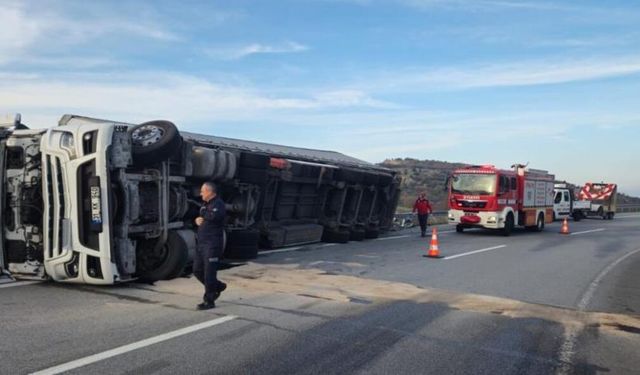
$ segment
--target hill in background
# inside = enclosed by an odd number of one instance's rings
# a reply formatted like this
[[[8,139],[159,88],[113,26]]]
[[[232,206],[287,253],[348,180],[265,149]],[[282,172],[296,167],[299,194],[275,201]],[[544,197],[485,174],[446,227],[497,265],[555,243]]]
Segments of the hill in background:
[[[410,158],[398,159],[388,159],[378,165],[397,171],[402,177],[402,192],[399,203],[398,212],[403,212],[410,211],[417,196],[419,191],[425,191],[435,211],[447,210],[447,196],[446,183],[448,175],[455,169],[468,165],[464,163],[454,163],[432,160],[419,160]],[[618,195],[618,203],[623,204],[627,203],[640,204],[640,198],[633,197],[620,193]],[[574,184],[568,183],[569,187],[574,186]]]

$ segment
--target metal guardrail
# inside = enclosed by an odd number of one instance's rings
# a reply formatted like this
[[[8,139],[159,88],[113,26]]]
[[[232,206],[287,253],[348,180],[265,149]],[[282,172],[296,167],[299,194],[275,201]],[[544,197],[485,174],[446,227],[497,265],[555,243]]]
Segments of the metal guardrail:
[[[618,213],[633,212],[640,212],[640,204],[619,204],[618,203],[616,212]]]
[[[402,228],[409,228],[414,226],[418,224],[417,222],[416,215],[411,212],[397,212],[394,217],[394,227],[399,229]],[[640,212],[640,204],[618,204],[616,212],[619,213],[636,212]],[[430,222],[434,218],[441,219],[437,221],[439,221],[448,214],[448,210],[443,210],[439,211],[433,211],[430,215]]]

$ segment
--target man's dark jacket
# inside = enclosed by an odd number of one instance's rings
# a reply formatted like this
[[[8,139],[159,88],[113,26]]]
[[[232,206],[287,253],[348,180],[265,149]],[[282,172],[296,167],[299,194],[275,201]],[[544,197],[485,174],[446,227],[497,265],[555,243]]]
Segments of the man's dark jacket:
[[[218,257],[222,255],[223,249],[223,243],[224,221],[226,213],[225,204],[221,198],[217,197],[205,203],[200,207],[200,216],[203,217],[204,221],[198,228],[198,248],[202,251],[213,250],[212,256]]]

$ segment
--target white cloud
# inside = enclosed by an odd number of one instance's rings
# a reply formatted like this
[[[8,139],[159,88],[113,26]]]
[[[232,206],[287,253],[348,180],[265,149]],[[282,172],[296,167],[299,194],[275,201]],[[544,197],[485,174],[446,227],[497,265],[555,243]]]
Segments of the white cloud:
[[[16,3],[8,3],[4,4],[0,4],[0,25],[2,25],[2,32],[0,32],[0,65],[14,59],[20,55],[34,43],[42,33],[42,28],[37,20],[32,18],[27,17],[24,11],[20,5]]]
[[[237,121],[249,118],[259,118],[264,114],[282,111],[317,110],[332,108],[376,108],[391,107],[392,105],[375,99],[362,92],[352,90],[342,91],[326,91],[294,96],[267,95],[251,88],[222,85],[196,77],[164,72],[132,72],[124,74],[82,74],[64,75],[54,79],[43,79],[37,76],[4,74],[0,72],[0,102],[9,112],[20,111],[26,114],[56,113],[73,112],[130,121],[135,121],[160,117],[187,122],[224,121]]]
[[[627,56],[629,57],[581,58],[553,60],[555,59],[485,64],[440,68],[405,68],[402,73],[387,72],[383,73],[369,73],[367,79],[351,86],[359,87],[364,90],[375,92],[382,90],[389,92],[405,92],[447,90],[458,90],[474,88],[542,85],[584,81],[629,75],[640,73],[640,56]]]
[[[236,47],[208,48],[204,49],[204,53],[211,58],[225,60],[234,60],[243,58],[248,56],[260,54],[275,54],[296,53],[303,52],[309,49],[307,46],[294,42],[289,41],[280,45],[267,45],[255,43],[244,46]]]
[[[44,61],[47,53],[60,52],[70,54],[74,52],[68,47],[109,36],[126,37],[137,37],[165,42],[180,40],[179,36],[149,19],[134,18],[121,14],[95,14],[82,18],[74,17],[68,14],[62,9],[50,9],[25,2],[9,2],[0,5],[0,24],[2,28],[0,35],[0,64],[6,65],[12,62],[20,61],[25,58]],[[52,65],[57,59],[52,59],[48,64]]]

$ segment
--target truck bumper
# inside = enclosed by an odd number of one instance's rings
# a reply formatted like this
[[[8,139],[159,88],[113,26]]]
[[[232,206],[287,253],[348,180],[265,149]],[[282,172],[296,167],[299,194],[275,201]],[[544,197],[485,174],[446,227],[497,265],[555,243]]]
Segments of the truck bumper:
[[[504,219],[498,212],[483,212],[471,213],[460,210],[448,210],[448,223],[454,225],[460,225],[471,228],[478,228],[499,229],[504,227]]]

